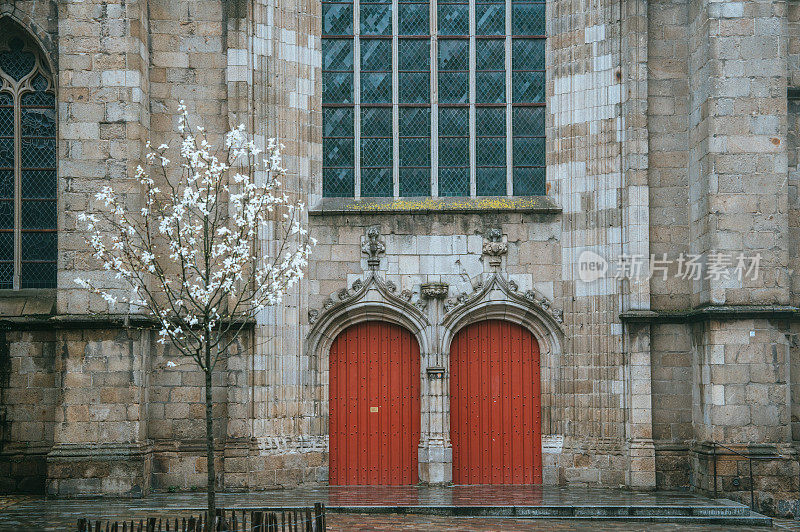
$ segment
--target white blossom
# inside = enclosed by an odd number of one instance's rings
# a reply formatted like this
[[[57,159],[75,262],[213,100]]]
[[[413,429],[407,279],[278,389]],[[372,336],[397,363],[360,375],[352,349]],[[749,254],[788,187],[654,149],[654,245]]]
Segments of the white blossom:
[[[202,127],[189,128],[186,107],[181,102],[177,123],[180,139],[178,163],[173,163],[167,154],[172,149],[165,143],[145,155],[145,166],[136,167],[135,178],[142,188],[140,194],[131,197],[129,188],[117,190],[105,185],[95,195],[97,212],[82,213],[78,218],[87,230],[87,242],[101,268],[129,287],[129,291],[95,285],[88,279],[75,279],[76,284],[99,295],[110,307],[125,305],[129,312],[148,312],[160,325],[158,343],[169,342],[208,371],[230,345],[235,334],[263,308],[280,303],[287,291],[302,279],[314,241],[303,224],[306,206],[281,191],[281,180],[287,171],[281,165],[281,144],[270,138],[265,149],[257,147],[241,125],[225,134],[222,153],[210,144]],[[214,360],[204,359],[204,348],[213,348]]]

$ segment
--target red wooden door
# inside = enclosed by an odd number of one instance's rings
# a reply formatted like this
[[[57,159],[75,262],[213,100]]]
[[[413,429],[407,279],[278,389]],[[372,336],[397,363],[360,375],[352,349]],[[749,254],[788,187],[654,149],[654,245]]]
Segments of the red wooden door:
[[[372,321],[356,324],[343,331],[334,341],[330,350],[329,399],[329,479],[330,485],[409,485],[418,483],[418,461],[417,452],[420,436],[420,352],[418,343],[412,334],[403,327],[383,322]]]
[[[451,376],[451,440],[453,448],[453,483],[458,484],[539,484],[542,480],[540,394],[540,360],[538,343],[528,330],[514,323],[497,320],[488,320],[469,325],[458,332],[452,341],[450,358]]]

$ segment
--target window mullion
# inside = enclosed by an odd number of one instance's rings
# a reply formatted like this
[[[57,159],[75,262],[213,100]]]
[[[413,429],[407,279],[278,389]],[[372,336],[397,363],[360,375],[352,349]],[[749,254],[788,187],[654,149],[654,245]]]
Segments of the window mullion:
[[[506,177],[507,181],[506,186],[506,196],[513,196],[513,155],[512,124],[512,107],[513,97],[512,74],[512,0],[505,0],[505,58],[506,112]]]
[[[470,0],[469,5],[469,129],[470,179],[470,196],[475,197],[477,192],[476,185],[476,111],[475,107],[476,97],[476,13],[475,0]]]
[[[354,0],[353,17],[353,65],[354,71],[353,82],[354,96],[353,100],[354,104],[353,114],[354,154],[354,198],[357,200],[361,198],[361,82],[361,62],[360,57],[361,53],[360,26],[360,0]]]
[[[398,0],[392,0],[392,98],[393,164],[392,172],[393,180],[393,197],[399,197],[400,186],[399,181],[399,159],[400,155],[399,144],[400,135],[399,130],[399,57],[398,53],[399,47],[398,37],[399,29],[399,4]]]
[[[13,233],[14,247],[13,282],[13,290],[20,290],[21,282],[21,181],[21,101],[19,89],[13,94],[14,116],[14,128],[13,132],[14,138],[14,227]]]

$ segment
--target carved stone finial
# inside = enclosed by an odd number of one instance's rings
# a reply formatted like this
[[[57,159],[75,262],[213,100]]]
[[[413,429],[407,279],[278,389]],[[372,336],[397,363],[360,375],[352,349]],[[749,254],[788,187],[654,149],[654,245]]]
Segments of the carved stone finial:
[[[368,256],[367,262],[369,268],[372,270],[376,270],[380,263],[380,257],[385,251],[385,245],[380,239],[380,230],[378,226],[373,226],[367,229],[366,236],[367,239],[361,250]]]
[[[363,288],[364,284],[362,280],[360,279],[356,279],[352,284],[352,290],[356,292],[360,291]]]
[[[507,242],[503,242],[503,237],[501,229],[497,228],[492,228],[487,231],[483,245],[483,254],[487,256],[491,267],[499,267],[502,261],[501,257],[507,253],[508,249]]]
[[[443,299],[447,297],[449,289],[449,284],[442,282],[431,282],[429,283],[425,283],[421,285],[420,289],[423,296],[430,299]]]
[[[313,325],[317,320],[319,316],[319,311],[315,309],[312,309],[308,311],[308,318],[309,324]]]
[[[397,286],[396,285],[393,281],[389,280],[385,282],[385,284],[386,288],[390,291],[389,292],[393,293],[397,290]]]
[[[406,301],[410,301],[412,299],[413,293],[411,290],[405,289],[400,293],[400,297],[404,300]]]

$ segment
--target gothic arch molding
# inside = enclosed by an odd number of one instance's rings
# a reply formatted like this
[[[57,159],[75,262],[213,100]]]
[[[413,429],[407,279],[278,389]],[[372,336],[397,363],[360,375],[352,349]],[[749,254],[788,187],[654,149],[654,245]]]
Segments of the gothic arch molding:
[[[0,6],[0,27],[8,25],[22,32],[36,44],[39,50],[46,67],[49,69],[52,80],[53,86],[57,88],[58,75],[56,66],[57,62],[57,52],[56,45],[52,36],[37,23],[26,13],[10,4]]]
[[[451,302],[442,321],[443,332],[442,351],[448,354],[453,337],[458,331],[469,324],[490,319],[504,320],[519,324],[530,331],[538,341],[542,355],[561,356],[564,332],[561,323],[562,319],[560,312],[552,308],[549,301],[530,291],[523,294],[519,294],[513,281],[508,281],[498,274],[493,274],[488,281],[471,294],[461,296],[455,303]]]
[[[330,297],[320,311],[309,311],[309,320],[312,326],[307,337],[307,350],[312,357],[326,359],[334,339],[346,328],[360,322],[374,320],[387,322],[399,325],[409,330],[416,337],[422,354],[431,352],[431,325],[421,310],[404,298],[394,294],[395,288],[393,284],[382,279],[371,271],[365,281],[357,280],[350,289],[342,289],[335,296]]]

